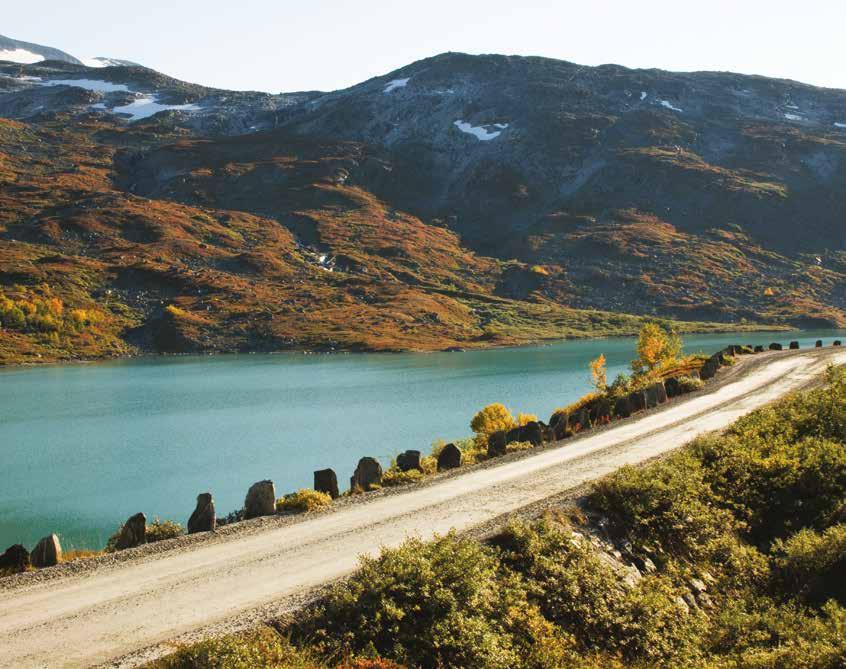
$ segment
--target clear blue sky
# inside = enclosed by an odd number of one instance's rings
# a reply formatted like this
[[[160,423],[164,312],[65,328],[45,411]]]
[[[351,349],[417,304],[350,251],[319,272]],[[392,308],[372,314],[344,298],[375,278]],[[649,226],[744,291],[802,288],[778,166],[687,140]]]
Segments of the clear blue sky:
[[[342,88],[440,52],[497,53],[546,56],[591,65],[607,63],[678,70],[725,70],[790,78],[823,86],[846,88],[846,3],[841,0],[577,0],[486,0],[427,0],[416,2],[317,0],[146,0],[134,3],[99,0],[42,0],[32,3],[4,1],[0,34],[60,48],[80,57],[101,56],[129,59],[184,80],[225,88],[282,91]]]

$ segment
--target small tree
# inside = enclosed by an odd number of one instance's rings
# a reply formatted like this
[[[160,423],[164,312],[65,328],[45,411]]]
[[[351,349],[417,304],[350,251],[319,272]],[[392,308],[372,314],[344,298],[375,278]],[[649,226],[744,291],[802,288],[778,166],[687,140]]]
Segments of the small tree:
[[[590,362],[589,364],[591,375],[592,383],[598,392],[603,393],[607,388],[607,376],[606,359],[603,353],[600,356]]]
[[[517,424],[511,412],[503,405],[499,403],[494,403],[485,407],[476,414],[471,421],[470,427],[476,434],[476,440],[477,444],[486,444],[489,436],[495,432],[502,430],[507,430],[516,426]]]
[[[668,327],[655,322],[647,322],[642,328],[639,335],[637,346],[637,358],[631,363],[632,369],[635,373],[641,373],[652,370],[665,363],[677,359],[681,352],[682,343],[678,335]]]

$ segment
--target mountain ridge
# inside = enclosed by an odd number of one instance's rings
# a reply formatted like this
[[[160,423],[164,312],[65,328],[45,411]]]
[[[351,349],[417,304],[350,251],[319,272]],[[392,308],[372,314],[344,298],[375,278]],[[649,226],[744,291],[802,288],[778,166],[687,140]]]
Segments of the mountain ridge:
[[[633,70],[612,64],[594,68],[546,58],[448,53],[425,59],[340,91],[269,94],[218,90],[175,80],[143,67],[93,68],[51,62],[0,66],[0,116],[7,119],[1,147],[11,179],[0,194],[7,207],[0,242],[27,241],[32,255],[100,262],[94,291],[72,295],[76,301],[99,304],[101,294],[121,295],[121,315],[113,324],[114,344],[154,351],[272,350],[277,348],[426,349],[518,343],[559,336],[630,331],[629,315],[753,325],[840,325],[846,322],[846,260],[842,194],[846,181],[846,92],[751,75]],[[49,175],[41,164],[51,152],[70,167],[90,164],[92,170]],[[42,273],[32,267],[14,275],[30,287]],[[44,206],[33,206],[20,195],[38,191]],[[0,271],[0,288],[17,285]],[[74,186],[55,189],[56,179]]]

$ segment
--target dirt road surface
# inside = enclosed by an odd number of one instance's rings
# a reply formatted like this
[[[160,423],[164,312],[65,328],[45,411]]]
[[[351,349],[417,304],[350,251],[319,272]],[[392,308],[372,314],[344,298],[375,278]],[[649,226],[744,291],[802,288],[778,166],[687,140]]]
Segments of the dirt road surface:
[[[452,529],[464,531],[627,465],[639,463],[672,450],[703,433],[724,428],[740,416],[814,380],[831,363],[846,364],[846,351],[839,348],[798,354],[764,354],[766,358],[736,370],[731,381],[718,385],[714,391],[674,404],[660,411],[519,459],[472,471],[397,494],[381,496],[296,522],[200,543],[187,550],[151,554],[141,552],[138,557],[82,572],[69,571],[49,580],[19,579],[0,589],[0,665],[7,667],[84,667],[106,664],[132,666],[151,655],[143,649],[159,648],[169,640],[200,629],[223,631],[233,621],[268,606],[283,607],[315,587],[352,572],[360,554],[377,552],[380,546],[395,546],[411,535],[426,537]]]

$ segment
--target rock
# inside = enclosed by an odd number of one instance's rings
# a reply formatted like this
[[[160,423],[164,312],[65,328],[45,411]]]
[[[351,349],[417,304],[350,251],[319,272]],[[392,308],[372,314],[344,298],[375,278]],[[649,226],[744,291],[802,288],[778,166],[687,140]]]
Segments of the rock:
[[[136,547],[146,543],[146,516],[140,512],[127,519],[120,531],[118,539],[115,545],[116,550],[123,550]]]
[[[821,340],[816,340],[815,345],[816,348],[820,348],[823,347],[823,341]]]
[[[665,390],[668,398],[673,398],[683,394],[682,388],[680,382],[676,377],[668,378],[664,383]]]
[[[684,600],[691,609],[698,608],[698,603],[694,595],[690,592],[686,592],[683,596]]]
[[[700,370],[700,378],[704,381],[714,377],[719,368],[725,363],[725,358],[723,352],[721,351],[714,354],[709,358],[705,362]]]
[[[4,569],[13,570],[17,572],[25,571],[30,565],[30,554],[24,546],[20,544],[16,544],[9,547],[0,557],[0,569]]]
[[[537,421],[531,421],[519,428],[520,434],[519,442],[530,442],[535,446],[539,446],[544,442],[543,431],[543,426]]]
[[[501,430],[489,435],[487,453],[489,457],[495,457],[505,455],[510,431]]]
[[[658,405],[667,401],[667,394],[663,382],[658,382],[647,388],[645,392],[646,398],[647,408],[652,408],[658,406]]]
[[[187,530],[189,534],[216,530],[217,521],[214,502],[211,493],[205,492],[197,496],[196,506],[189,519],[187,525]]]
[[[505,441],[506,445],[512,443],[522,441],[522,428],[518,426],[510,429],[506,432],[505,437]],[[504,450],[501,454],[505,454]]]
[[[689,584],[693,590],[699,593],[707,591],[707,587],[703,580],[696,578],[690,578]]]
[[[783,346],[779,343],[771,343],[769,346],[769,350],[774,351],[779,351],[783,350]]]
[[[631,393],[628,397],[628,399],[632,408],[632,413],[646,409],[646,398],[645,393],[639,391]]]
[[[452,443],[449,443],[442,449],[438,456],[437,463],[438,471],[443,471],[460,467],[462,460],[461,450]]]
[[[332,499],[336,499],[340,496],[338,483],[336,474],[332,468],[314,471],[314,490],[328,494]]]
[[[764,352],[764,348],[762,345],[758,345],[754,347],[754,351],[755,353],[759,353]]]
[[[249,489],[245,499],[244,508],[244,517],[246,520],[262,516],[275,515],[275,510],[276,496],[274,483],[269,480],[265,480],[254,483]]]
[[[704,592],[700,592],[696,597],[697,603],[703,608],[713,608],[713,602],[710,596]]]
[[[834,340],[832,345],[835,346],[841,346],[841,341],[839,340]]]
[[[377,460],[371,457],[364,457],[359,460],[358,465],[351,479],[351,489],[358,489],[365,492],[381,487],[383,471],[381,466]]]
[[[677,596],[675,601],[678,607],[683,614],[690,614],[690,608],[686,601],[681,596]]]
[[[406,450],[405,452],[397,456],[396,463],[400,471],[405,472],[416,469],[422,472],[423,470],[421,459],[421,452],[418,450]]]
[[[789,344],[789,349],[794,350],[796,350],[800,348],[799,343],[798,341],[791,341]]]
[[[569,415],[561,412],[553,414],[550,420],[550,424],[551,438],[554,440],[563,440],[573,435],[569,425]]]
[[[633,412],[629,397],[621,397],[616,400],[614,405],[613,412],[614,415],[620,418],[628,418]]]
[[[52,534],[41,539],[36,546],[30,555],[30,561],[32,565],[37,568],[49,567],[58,564],[61,559],[62,551],[59,539],[56,534]]]
[[[589,418],[592,425],[601,425],[610,422],[611,412],[612,407],[609,399],[605,397],[601,397],[590,405],[590,413]]]

